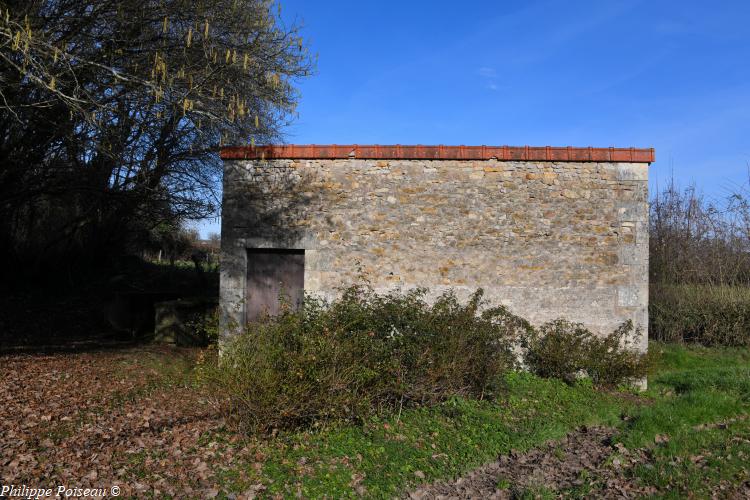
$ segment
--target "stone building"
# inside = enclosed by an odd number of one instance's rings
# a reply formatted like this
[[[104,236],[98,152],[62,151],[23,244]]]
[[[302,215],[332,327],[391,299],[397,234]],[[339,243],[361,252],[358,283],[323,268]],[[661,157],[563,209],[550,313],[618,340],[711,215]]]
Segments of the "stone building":
[[[628,318],[643,329],[636,345],[647,347],[648,241],[648,166],[654,159],[654,149],[455,146],[354,146],[297,146],[229,147],[221,152],[225,163],[222,226],[221,296],[223,331],[257,316],[262,311],[276,312],[282,292],[292,304],[301,301],[302,290],[330,297],[364,271],[376,289],[428,287],[434,295],[450,288],[465,296],[482,286],[490,302],[503,304],[535,324],[561,317],[585,324],[594,331],[609,332]]]

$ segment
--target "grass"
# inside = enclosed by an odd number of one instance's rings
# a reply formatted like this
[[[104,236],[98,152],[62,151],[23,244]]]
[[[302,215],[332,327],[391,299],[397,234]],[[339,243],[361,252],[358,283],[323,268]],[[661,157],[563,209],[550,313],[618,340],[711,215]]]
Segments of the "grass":
[[[629,448],[646,446],[658,434],[666,434],[677,438],[678,442],[694,432],[693,427],[702,424],[716,422],[746,413],[750,408],[750,352],[746,349],[726,349],[688,348],[672,345],[653,344],[651,348],[661,352],[661,362],[651,379],[647,395],[655,399],[655,404],[640,409],[634,413],[632,422],[623,432],[621,442]]]
[[[327,495],[336,498],[358,493],[377,498],[393,497],[409,484],[455,476],[513,450],[522,452],[548,440],[560,438],[573,428],[585,424],[615,424],[629,403],[618,396],[596,391],[586,383],[573,386],[554,380],[545,380],[526,373],[512,373],[505,379],[505,394],[500,402],[454,399],[435,407],[404,412],[400,419],[373,419],[363,426],[340,426],[314,432],[288,433],[258,444],[263,460],[263,468],[246,467],[247,481],[236,482],[238,474],[227,473],[225,477],[229,491],[244,491],[250,484],[263,483],[268,494],[296,495],[313,498]]]
[[[682,498],[690,494],[696,497],[709,497],[713,493],[723,490],[728,491],[750,479],[748,468],[750,460],[750,425],[746,419],[725,427],[688,433],[676,436],[666,444],[653,448],[653,462],[646,464],[639,464],[632,472],[645,484],[656,487],[663,498]]]
[[[373,497],[389,497],[398,493],[406,484],[453,476],[493,459],[499,454],[517,450],[522,451],[547,440],[562,437],[570,428],[580,424],[613,423],[619,418],[620,405],[616,398],[583,386],[571,387],[561,382],[542,380],[527,374],[512,374],[507,377],[507,399],[502,403],[456,399],[433,408],[405,412],[401,419],[373,420],[363,427],[349,426],[326,430],[318,433],[294,434],[281,437],[283,444],[269,453],[262,471],[250,480],[267,483],[269,493],[294,494],[298,489],[304,497],[345,496],[352,493],[353,486]],[[352,476],[363,478],[353,485]],[[289,478],[297,478],[296,484],[290,485]]]
[[[750,354],[747,349],[689,347],[654,343],[651,349],[659,353],[658,364],[649,381],[649,390],[636,395],[627,390],[600,391],[584,380],[572,386],[556,380],[542,379],[526,373],[510,373],[505,379],[503,395],[494,402],[453,399],[435,407],[404,411],[398,418],[372,419],[363,425],[342,425],[281,434],[265,438],[249,438],[240,445],[255,448],[256,462],[235,462],[219,475],[223,492],[240,492],[261,484],[264,495],[290,497],[301,495],[307,498],[364,496],[389,499],[415,484],[455,477],[512,450],[522,452],[562,436],[580,425],[604,424],[619,428],[618,441],[628,449],[644,451],[648,459],[622,473],[641,485],[654,486],[657,497],[680,498],[689,494],[700,498],[725,488],[727,492],[748,479],[750,456]],[[168,380],[189,383],[190,371],[181,359],[177,368],[154,362],[153,369],[164,370]],[[522,492],[501,478],[497,487],[517,491],[522,498],[553,498],[556,494],[543,486]],[[562,493],[575,498],[594,494],[588,484],[597,484],[597,477],[587,477],[584,486]],[[208,432],[204,441],[227,441],[234,433],[226,427]]]
[[[686,347],[671,345],[653,344],[651,348],[661,351],[661,362],[656,374],[651,378],[648,395],[654,398],[654,404],[636,410],[629,425],[625,426],[620,437],[621,442],[628,448],[648,447],[653,455],[652,463],[638,465],[632,473],[645,484],[656,487],[662,498],[681,498],[688,494],[698,497],[706,497],[725,488],[729,489],[750,479],[747,464],[750,460],[750,421],[746,418],[750,412],[750,350],[744,349]],[[654,442],[657,436],[662,436],[658,445]]]

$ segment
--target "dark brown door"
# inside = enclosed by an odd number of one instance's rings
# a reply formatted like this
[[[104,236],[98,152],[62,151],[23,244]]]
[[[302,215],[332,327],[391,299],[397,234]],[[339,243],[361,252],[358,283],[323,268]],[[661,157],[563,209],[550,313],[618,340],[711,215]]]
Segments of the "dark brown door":
[[[247,261],[246,316],[246,321],[251,322],[259,319],[265,315],[278,315],[284,303],[295,310],[301,306],[303,298],[304,286],[304,250],[278,249],[248,249]]]

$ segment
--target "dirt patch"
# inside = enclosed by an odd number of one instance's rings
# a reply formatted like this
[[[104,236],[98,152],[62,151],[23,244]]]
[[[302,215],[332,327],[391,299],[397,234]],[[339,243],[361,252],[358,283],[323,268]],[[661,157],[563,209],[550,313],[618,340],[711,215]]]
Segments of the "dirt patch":
[[[604,427],[583,427],[561,439],[524,453],[513,452],[502,456],[495,462],[485,465],[454,481],[437,483],[421,487],[409,493],[407,498],[416,499],[480,498],[506,499],[519,497],[529,493],[549,492],[559,495],[565,492],[580,496],[592,496],[598,498],[632,498],[656,493],[655,489],[639,485],[637,481],[628,477],[623,471],[635,463],[647,461],[646,451],[630,452],[619,445],[611,444],[616,430]]]

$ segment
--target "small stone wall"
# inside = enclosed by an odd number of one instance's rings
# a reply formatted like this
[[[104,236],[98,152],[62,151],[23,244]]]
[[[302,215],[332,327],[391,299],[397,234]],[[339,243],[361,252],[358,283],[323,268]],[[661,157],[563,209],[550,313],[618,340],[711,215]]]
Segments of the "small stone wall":
[[[192,298],[188,299],[179,299],[155,303],[155,318],[154,341],[160,343],[174,344],[180,346],[204,346],[209,344],[211,334],[210,329],[211,317],[215,314],[218,304],[215,299],[199,298]]]
[[[386,159],[225,159],[221,279],[221,302],[224,330],[243,319],[247,248],[292,248],[305,250],[305,290],[331,297],[339,286],[355,281],[361,269],[377,289],[422,286],[436,294],[453,287],[463,296],[482,286],[490,302],[503,304],[535,324],[560,317],[583,323],[594,331],[609,332],[628,318],[643,329],[637,345],[647,348],[648,245],[648,162],[541,161]]]

